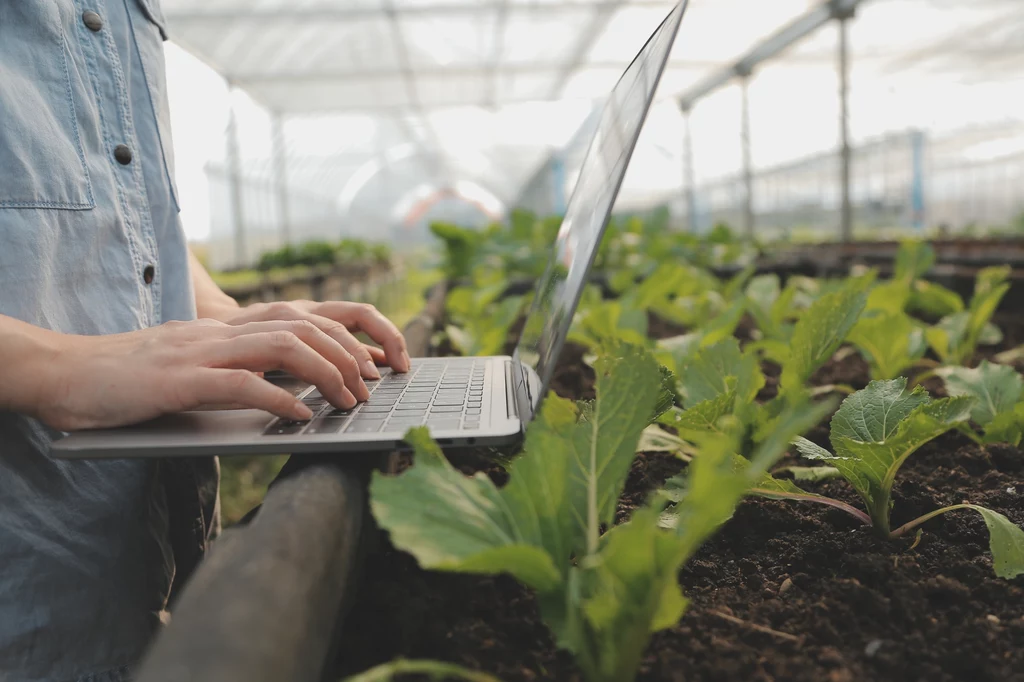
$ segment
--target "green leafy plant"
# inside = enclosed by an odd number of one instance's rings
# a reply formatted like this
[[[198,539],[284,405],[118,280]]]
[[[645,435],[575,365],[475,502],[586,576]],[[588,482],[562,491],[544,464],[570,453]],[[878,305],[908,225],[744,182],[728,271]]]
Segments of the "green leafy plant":
[[[961,312],[964,308],[963,302],[958,294],[936,283],[923,279],[924,275],[931,270],[937,260],[934,250],[927,242],[907,240],[901,243],[895,260],[893,278],[876,286],[869,297],[867,311],[879,310],[892,314],[904,313],[919,314],[935,319]]]
[[[866,312],[853,328],[846,340],[857,348],[869,365],[871,378],[877,380],[894,379],[921,360],[928,349],[921,326],[904,313],[874,310]]]
[[[470,276],[477,260],[480,248],[485,236],[482,231],[464,228],[448,223],[435,222],[430,224],[429,228],[434,235],[443,241],[445,250],[442,268],[448,281],[458,281]]]
[[[687,606],[676,579],[679,568],[727,518],[746,491],[777,459],[793,436],[819,416],[806,409],[787,411],[750,461],[733,461],[741,434],[737,427],[703,435],[696,457],[674,502],[674,530],[663,528],[662,512],[667,501],[659,495],[622,524],[612,527],[617,503],[643,431],[672,400],[664,385],[665,375],[648,351],[622,345],[597,362],[597,400],[577,403],[550,396],[528,430],[523,453],[508,466],[509,483],[500,490],[485,476],[466,477],[450,466],[424,429],[411,430],[406,438],[416,449],[416,465],[396,477],[375,474],[371,486],[372,511],[397,547],[412,553],[425,568],[476,573],[509,573],[536,591],[542,615],[560,645],[574,654],[587,679],[596,682],[627,682],[633,679],[651,633],[675,624]]]
[[[867,299],[866,291],[873,281],[873,275],[848,279],[839,289],[821,296],[803,313],[794,328],[780,378],[780,392],[804,391],[806,383],[817,369],[826,363],[837,350],[857,323],[865,307]]]
[[[1024,430],[1024,403],[1021,398],[1024,393],[1024,378],[1012,367],[982,361],[978,368],[954,367],[941,368],[937,373],[944,379],[947,392],[952,396],[968,396],[975,399],[970,413],[971,421],[983,429],[981,437],[969,426],[963,425],[961,430],[975,441],[983,444],[1005,442],[1016,446],[1020,444]]]
[[[804,438],[797,439],[795,443],[801,455],[834,466],[862,497],[867,513],[843,502],[804,491],[791,481],[766,476],[751,493],[765,497],[819,503],[842,509],[886,538],[898,538],[938,515],[960,509],[971,509],[982,515],[990,533],[990,547],[997,576],[1009,578],[1024,573],[1024,532],[1001,514],[979,506],[965,503],[942,508],[921,516],[896,529],[889,528],[893,486],[901,465],[924,444],[967,421],[975,400],[966,396],[933,400],[921,386],[908,392],[905,378],[888,381],[874,381],[866,388],[848,397],[832,419],[830,438],[834,454]]]
[[[978,275],[973,296],[967,309],[947,316],[925,331],[926,340],[944,365],[966,365],[973,357],[979,343],[998,343],[1001,338],[999,330],[989,323],[1010,285],[1006,281],[1010,272],[1009,266],[998,266],[984,269]]]
[[[520,315],[526,303],[526,296],[502,296],[506,288],[504,277],[497,275],[489,280],[481,279],[471,285],[457,287],[450,292],[446,300],[446,311],[452,323],[446,325],[445,332],[454,347],[466,356],[489,355],[498,355],[503,353],[509,331]]]

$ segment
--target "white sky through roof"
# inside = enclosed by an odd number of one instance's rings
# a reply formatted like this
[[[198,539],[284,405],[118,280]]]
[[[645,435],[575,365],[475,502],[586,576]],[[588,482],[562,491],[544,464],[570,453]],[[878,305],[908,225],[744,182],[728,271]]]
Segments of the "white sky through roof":
[[[192,238],[204,238],[209,226],[209,202],[204,165],[223,161],[229,96],[224,75],[245,90],[234,95],[243,160],[247,168],[267,168],[271,149],[269,108],[289,113],[286,135],[293,181],[336,198],[353,188],[372,160],[406,144],[437,153],[433,161],[405,171],[387,212],[419,191],[438,169],[510,203],[543,159],[570,141],[595,101],[603,96],[670,7],[670,2],[585,0],[393,0],[394,22],[378,0],[163,0],[172,38],[167,60],[179,189],[186,229]],[[852,24],[851,129],[855,141],[915,127],[936,132],[1024,119],[1024,3],[1019,0],[866,0]],[[628,203],[655,201],[682,188],[682,118],[672,98],[742,55],[762,39],[817,4],[820,0],[692,0],[653,110],[627,176],[622,199]],[[749,84],[754,165],[761,168],[836,147],[838,137],[837,27],[829,25],[757,71]],[[735,173],[740,167],[739,88],[733,83],[698,103],[692,114],[695,169],[699,181]],[[1002,154],[999,144],[973,153]]]

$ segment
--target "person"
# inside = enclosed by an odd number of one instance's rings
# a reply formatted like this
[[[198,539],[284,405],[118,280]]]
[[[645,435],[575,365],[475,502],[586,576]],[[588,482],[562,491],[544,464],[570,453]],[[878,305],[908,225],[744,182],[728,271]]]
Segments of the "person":
[[[280,368],[316,385],[334,405],[347,408],[368,395],[363,378],[378,378],[378,362],[406,372],[410,362],[400,330],[373,308],[355,303],[297,301],[240,307],[220,290],[188,250],[178,214],[163,57],[166,29],[158,0],[16,0],[0,2],[0,358],[0,679],[24,682],[123,682],[168,614],[168,596],[203,553],[218,529],[216,459],[63,461],[48,456],[49,445],[63,431],[128,424],[173,411],[234,403],[293,418],[309,417],[308,409],[285,391],[260,378],[257,373]],[[364,345],[353,334],[367,333],[381,348]]]

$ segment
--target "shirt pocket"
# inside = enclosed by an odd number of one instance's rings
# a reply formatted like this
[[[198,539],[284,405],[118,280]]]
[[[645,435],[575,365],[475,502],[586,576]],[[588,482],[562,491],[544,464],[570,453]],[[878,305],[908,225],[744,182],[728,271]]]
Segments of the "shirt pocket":
[[[69,51],[57,3],[50,0],[19,0],[12,2],[0,2],[0,208],[30,208],[80,210],[91,209],[95,204],[77,123],[68,64]]]
[[[174,159],[170,120],[170,111],[167,96],[166,67],[162,42],[167,40],[166,22],[158,0],[135,0],[142,13],[142,21],[133,20],[132,25],[156,120],[163,160],[175,207],[180,210],[175,179]]]

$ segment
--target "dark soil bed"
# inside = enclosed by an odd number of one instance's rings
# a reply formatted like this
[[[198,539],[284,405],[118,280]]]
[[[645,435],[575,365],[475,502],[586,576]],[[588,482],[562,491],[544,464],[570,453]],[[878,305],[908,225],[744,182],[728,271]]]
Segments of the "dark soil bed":
[[[692,605],[676,627],[655,635],[638,676],[638,680],[859,682],[863,680],[922,681],[1024,681],[1024,576],[1008,582],[993,575],[985,525],[978,514],[961,510],[928,522],[916,548],[911,537],[897,542],[879,539],[842,512],[818,506],[751,498],[682,571],[679,579]],[[366,576],[343,637],[346,668],[353,672],[396,657],[440,659],[491,672],[503,680],[582,680],[569,654],[556,649],[539,616],[533,595],[509,577],[480,577],[422,571],[411,557],[386,547],[369,559]],[[948,434],[921,449],[903,467],[895,489],[894,526],[941,506],[967,501],[992,508],[1024,526],[1024,452],[1007,446],[980,447],[958,434]],[[646,495],[685,466],[668,455],[639,455],[632,468],[617,514],[625,519]],[[584,349],[570,345],[561,358],[554,387],[560,394],[576,398],[593,396],[593,373],[581,363]],[[821,369],[813,383],[845,383],[859,388],[867,384],[867,368],[858,356],[848,356]],[[501,485],[506,474],[483,452],[454,454],[453,460],[464,472],[485,471]],[[860,506],[860,500],[843,480],[804,486]],[[827,429],[822,425],[808,437],[827,445]],[[1015,328],[1005,347],[1024,340]]]

